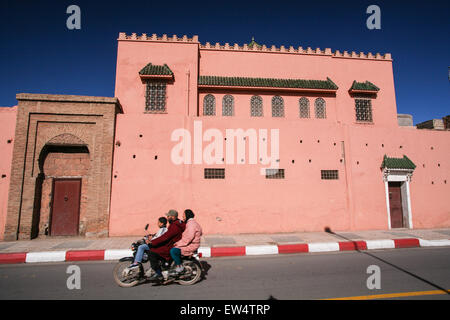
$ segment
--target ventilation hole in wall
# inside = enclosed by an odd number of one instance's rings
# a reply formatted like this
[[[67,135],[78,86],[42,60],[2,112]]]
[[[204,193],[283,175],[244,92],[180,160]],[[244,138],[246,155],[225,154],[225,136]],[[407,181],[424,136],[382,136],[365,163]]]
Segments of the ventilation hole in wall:
[[[136,157],[136,155],[133,155],[133,159],[137,158]]]
[[[365,144],[367,148],[368,144],[368,143]]]
[[[423,164],[423,168],[425,168],[425,164]]]
[[[241,159],[241,162],[244,162],[244,159]]]
[[[340,159],[341,164],[343,161],[343,159]]]
[[[336,146],[336,143],[334,143],[334,146]]]
[[[8,142],[7,143],[9,144],[13,141],[10,139],[6,141]]]
[[[246,137],[243,137],[243,140],[246,140]]]
[[[300,140],[300,143],[302,143],[302,140]]]
[[[431,184],[434,184],[434,181],[432,181]]]
[[[277,159],[276,162],[280,162],[280,159]]]
[[[156,154],[154,158],[156,161],[158,158],[158,156]]]
[[[117,178],[117,175],[114,175],[114,178]]]
[[[434,150],[434,147],[431,147],[431,150]]]
[[[138,136],[141,138],[144,136],[141,134]]]
[[[121,142],[119,141],[117,141],[116,144],[116,146],[120,147],[121,146]]]
[[[447,180],[444,180],[444,184],[448,183],[447,182]]]
[[[440,167],[440,163],[438,163],[438,167]]]
[[[2,174],[1,176],[2,178],[6,178],[6,174]]]
[[[357,165],[359,165],[359,161],[357,161]]]
[[[224,139],[225,140],[227,140],[226,136]]]
[[[320,143],[320,140],[317,140],[317,143]]]
[[[384,144],[380,145],[383,147],[384,147]]]
[[[309,163],[311,163],[311,159],[309,159]]]
[[[402,147],[403,146],[398,147],[401,149]]]
[[[290,161],[293,163],[295,163],[295,160]]]

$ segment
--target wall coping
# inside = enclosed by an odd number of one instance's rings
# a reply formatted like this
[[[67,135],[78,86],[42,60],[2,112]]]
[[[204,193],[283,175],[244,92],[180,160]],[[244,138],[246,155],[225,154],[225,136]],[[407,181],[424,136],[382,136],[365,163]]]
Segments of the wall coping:
[[[390,53],[386,53],[383,55],[379,53],[374,54],[370,52],[368,53],[350,51],[352,52],[335,50],[334,53],[330,48],[326,48],[323,50],[319,48],[313,49],[310,47],[305,48],[301,47],[295,48],[292,46],[287,47],[283,46],[277,47],[273,45],[269,46],[264,45],[258,46],[245,44],[241,46],[235,43],[231,45],[228,43],[222,44],[218,43],[212,44],[208,42],[204,44],[199,43],[198,35],[194,35],[191,39],[184,35],[181,37],[174,35],[171,37],[164,34],[161,38],[155,34],[148,36],[145,32],[139,37],[135,32],[130,35],[120,31],[118,40],[160,42],[183,43],[195,43],[200,45],[199,50],[217,50],[266,53],[283,53],[290,54],[313,55],[329,56],[333,58],[348,58],[370,60],[392,61],[392,57]]]
[[[118,98],[116,97],[106,97],[92,96],[70,95],[48,94],[19,93],[15,95],[18,101],[40,101],[63,102],[67,102],[90,103],[96,103],[113,104],[117,106],[119,110],[119,113],[123,113],[123,110]]]

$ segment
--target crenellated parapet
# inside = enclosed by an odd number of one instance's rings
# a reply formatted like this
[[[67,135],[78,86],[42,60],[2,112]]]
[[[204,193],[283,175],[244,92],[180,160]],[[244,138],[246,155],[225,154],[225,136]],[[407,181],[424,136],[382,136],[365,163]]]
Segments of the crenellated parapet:
[[[198,35],[194,35],[192,38],[188,38],[185,34],[181,37],[177,36],[178,35],[168,36],[167,34],[163,34],[162,36],[155,35],[157,34],[147,35],[145,32],[141,35],[137,35],[135,32],[130,35],[125,34],[127,33],[121,32],[119,35],[118,41],[119,40],[143,41],[147,41],[170,42],[177,42],[198,43]]]
[[[157,42],[198,43],[201,50],[220,50],[231,51],[254,52],[284,53],[291,54],[313,55],[328,56],[336,58],[346,58],[393,61],[390,53],[382,54],[378,53],[374,54],[370,52],[366,54],[362,52],[357,53],[354,51],[350,52],[337,50],[333,52],[330,48],[320,49],[321,48],[302,47],[284,46],[276,47],[275,45],[269,46],[256,44],[253,40],[250,44],[242,44],[244,45],[226,43],[224,44],[217,43],[213,44],[209,42],[202,44],[199,42],[198,35],[194,35],[191,39],[184,35],[180,37],[176,35],[170,36],[166,34],[159,36],[155,34],[149,35],[144,33],[139,36],[135,33],[128,35],[126,33],[120,32],[118,40],[143,41]]]
[[[273,45],[272,46],[260,45],[250,45],[246,44],[242,45],[225,43],[225,44],[216,43],[212,44],[206,41],[206,44],[200,44],[200,50],[222,50],[237,51],[260,52],[283,53],[287,53],[307,55],[316,55],[329,56],[339,58],[352,58],[363,59],[386,60],[392,60],[391,54],[387,53],[383,55],[379,53],[374,54],[370,52],[366,54],[362,52],[358,53],[345,51],[341,52],[338,49],[334,52],[329,48],[322,49],[318,48],[314,49],[310,47],[302,48],[304,47],[283,46],[277,47]]]

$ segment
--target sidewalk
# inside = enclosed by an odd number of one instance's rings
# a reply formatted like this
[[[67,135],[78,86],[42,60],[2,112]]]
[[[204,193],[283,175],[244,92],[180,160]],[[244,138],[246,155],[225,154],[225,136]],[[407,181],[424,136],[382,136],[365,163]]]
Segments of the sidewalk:
[[[405,229],[340,232],[308,232],[265,234],[213,235],[206,235],[202,237],[201,245],[199,251],[203,257],[236,256],[271,254],[322,252],[331,251],[363,250],[397,248],[432,246],[450,246],[450,228],[445,229]],[[0,263],[18,263],[95,260],[114,260],[131,255],[130,244],[141,237],[134,236],[132,237],[113,237],[96,239],[86,238],[63,237],[5,242],[0,242]]]

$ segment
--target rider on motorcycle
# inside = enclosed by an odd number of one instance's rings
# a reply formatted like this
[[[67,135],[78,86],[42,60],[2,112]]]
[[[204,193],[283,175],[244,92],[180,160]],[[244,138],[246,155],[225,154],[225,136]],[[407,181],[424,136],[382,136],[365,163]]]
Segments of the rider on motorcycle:
[[[146,251],[150,250],[149,245],[151,241],[161,236],[166,232],[167,232],[167,219],[164,217],[160,217],[158,220],[158,225],[159,229],[157,233],[153,234],[151,234],[145,237],[145,243],[141,244],[138,248],[135,258],[134,262],[128,267],[129,269],[136,268],[137,268],[142,261],[143,256],[145,251]],[[148,236],[152,236],[151,240]]]
[[[202,229],[200,225],[193,219],[195,215],[192,210],[186,209],[183,214],[184,221],[186,225],[185,230],[182,235],[181,240],[175,243],[174,247],[170,250],[170,254],[173,259],[175,263],[175,268],[169,274],[176,275],[183,273],[184,269],[181,259],[181,255],[188,256],[192,256],[199,247],[202,234]]]
[[[170,210],[166,215],[170,225],[167,231],[161,236],[156,239],[151,240],[149,247],[150,247],[149,258],[151,267],[156,273],[149,279],[151,280],[162,279],[162,271],[160,267],[159,261],[165,262],[169,261],[170,257],[170,250],[174,245],[178,241],[181,239],[183,231],[184,231],[186,226],[184,222],[178,219],[178,212],[175,210]]]

